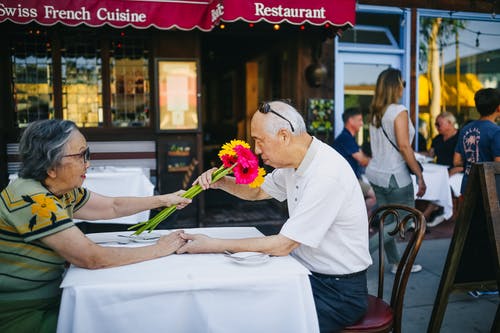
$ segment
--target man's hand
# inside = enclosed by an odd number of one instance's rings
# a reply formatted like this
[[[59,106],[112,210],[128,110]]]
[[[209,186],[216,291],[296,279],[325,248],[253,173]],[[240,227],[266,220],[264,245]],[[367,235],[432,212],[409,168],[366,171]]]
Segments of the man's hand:
[[[199,176],[193,183],[193,186],[197,184],[201,186],[203,190],[206,190],[210,188],[218,188],[217,183],[211,183],[212,181],[212,175],[217,169],[218,168],[213,168],[206,171]]]
[[[177,254],[188,253],[211,253],[215,252],[215,239],[209,237],[205,235],[199,234],[187,234],[185,233],[180,236],[187,242],[177,250]]]

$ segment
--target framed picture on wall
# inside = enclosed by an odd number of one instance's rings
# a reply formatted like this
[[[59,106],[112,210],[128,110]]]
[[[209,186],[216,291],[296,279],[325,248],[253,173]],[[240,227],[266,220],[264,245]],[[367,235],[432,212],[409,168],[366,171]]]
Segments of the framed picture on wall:
[[[200,127],[199,84],[199,77],[198,72],[199,70],[198,61],[190,59],[156,59],[155,67],[156,87],[156,101],[157,131],[198,131]]]

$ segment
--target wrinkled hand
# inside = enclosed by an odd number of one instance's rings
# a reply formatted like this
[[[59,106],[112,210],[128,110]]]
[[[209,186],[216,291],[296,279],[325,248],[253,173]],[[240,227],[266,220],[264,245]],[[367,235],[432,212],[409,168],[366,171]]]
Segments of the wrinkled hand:
[[[210,253],[214,252],[212,243],[213,239],[205,235],[199,234],[187,234],[185,233],[180,236],[187,242],[181,247],[177,250],[177,254],[188,253]]]
[[[175,205],[177,209],[181,209],[185,207],[192,202],[192,199],[190,199],[182,197],[182,195],[187,191],[181,190],[178,191],[173,193],[162,195],[160,196],[160,200],[165,204],[162,206],[169,207]]]
[[[423,177],[419,177],[417,182],[418,186],[418,190],[416,194],[417,197],[420,198],[425,194],[426,190],[426,185],[424,181]]]
[[[157,244],[164,252],[164,255],[169,255],[175,252],[184,245],[185,245],[187,241],[182,237],[183,233],[184,233],[182,229],[177,231],[171,232],[170,234],[162,236],[158,241]]]
[[[203,190],[206,190],[210,188],[218,188],[217,183],[215,183],[211,184],[212,179],[212,175],[217,169],[218,168],[213,168],[206,171],[199,176],[193,183],[193,186],[197,184],[201,186]]]

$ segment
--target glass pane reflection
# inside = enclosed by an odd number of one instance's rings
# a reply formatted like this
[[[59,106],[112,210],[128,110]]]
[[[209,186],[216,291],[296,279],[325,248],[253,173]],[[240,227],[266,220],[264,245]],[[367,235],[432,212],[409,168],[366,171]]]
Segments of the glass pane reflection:
[[[389,67],[388,65],[372,64],[350,64],[346,63],[344,69],[344,110],[353,107],[357,107],[362,110],[364,123],[363,130],[358,132],[357,137],[357,143],[361,146],[366,142],[368,142],[369,132],[368,116],[370,104],[374,93],[377,77],[381,72]]]
[[[436,118],[439,113],[446,111],[454,114],[460,127],[469,120],[478,119],[479,115],[475,108],[474,95],[477,90],[484,88],[498,88],[500,80],[500,21],[484,21],[450,18],[420,17],[419,45],[420,55],[418,82],[418,100],[420,121],[425,123],[424,132],[429,135],[425,139],[430,139],[438,134],[434,124]]]
[[[97,38],[87,33],[81,35],[88,37],[86,38],[76,39],[75,36],[68,36],[63,40],[61,52],[62,78],[62,96],[63,118],[74,121],[80,127],[99,127],[103,125],[102,92],[102,80],[100,51],[95,42]]]
[[[19,32],[11,46],[12,78],[13,97],[16,120],[19,127],[25,127],[31,122],[42,119],[54,118],[53,84],[52,69],[51,46],[46,31],[38,29],[29,29]]]
[[[120,38],[111,42],[110,70],[111,106],[111,114],[113,126],[124,127],[140,127],[149,126],[150,120],[149,108],[150,100],[150,88],[148,72],[148,52],[143,39],[123,38],[124,33],[122,32]]]

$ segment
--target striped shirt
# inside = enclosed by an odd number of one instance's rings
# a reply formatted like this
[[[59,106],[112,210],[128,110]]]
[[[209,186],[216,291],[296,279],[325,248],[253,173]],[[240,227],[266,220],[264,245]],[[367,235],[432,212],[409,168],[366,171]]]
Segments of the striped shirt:
[[[73,213],[84,205],[89,198],[89,192],[83,188],[76,188],[61,197],[57,197],[53,194],[38,181],[31,179],[18,178],[9,184],[0,194],[0,297],[4,300],[21,300],[38,299],[58,296],[60,292],[59,287],[64,269],[65,260],[53,250],[43,244],[39,239],[74,226],[72,219]]]

